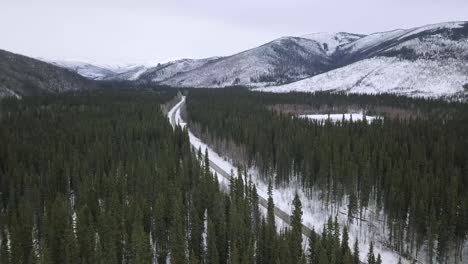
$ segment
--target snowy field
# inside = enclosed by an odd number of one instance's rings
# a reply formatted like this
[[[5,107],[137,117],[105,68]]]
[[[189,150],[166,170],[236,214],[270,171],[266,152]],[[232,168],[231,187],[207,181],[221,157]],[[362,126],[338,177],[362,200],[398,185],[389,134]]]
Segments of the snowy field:
[[[379,119],[379,117],[373,116],[369,116],[365,115],[362,113],[346,113],[342,114],[322,114],[304,115],[300,115],[297,117],[301,118],[316,121],[324,121],[329,120],[332,122],[340,122],[344,120],[347,121],[361,121],[365,119],[368,123],[372,123],[374,120]]]

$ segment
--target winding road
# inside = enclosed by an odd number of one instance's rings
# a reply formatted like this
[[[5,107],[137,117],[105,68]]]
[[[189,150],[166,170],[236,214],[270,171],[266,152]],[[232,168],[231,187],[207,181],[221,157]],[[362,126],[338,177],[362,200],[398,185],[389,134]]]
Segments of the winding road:
[[[185,96],[182,96],[180,101],[168,112],[168,117],[171,124],[174,128],[177,124],[176,120],[176,114],[182,107],[185,103]],[[221,176],[229,180],[231,174],[223,169],[212,160],[210,158],[210,165],[211,169]],[[275,207],[275,213],[276,217],[280,219],[290,227],[291,221],[291,217],[289,214],[277,207]],[[310,237],[312,230],[308,226],[302,225],[302,232],[305,237]],[[261,197],[259,194],[259,205],[266,210],[267,208],[267,201],[266,197]],[[190,143],[193,145],[193,142]]]

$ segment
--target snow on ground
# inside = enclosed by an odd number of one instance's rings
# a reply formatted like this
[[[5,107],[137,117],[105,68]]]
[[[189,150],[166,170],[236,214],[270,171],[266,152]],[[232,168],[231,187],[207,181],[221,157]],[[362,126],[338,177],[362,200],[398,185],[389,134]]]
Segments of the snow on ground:
[[[332,71],[299,81],[285,85],[260,88],[258,90],[269,92],[290,92],[341,91],[349,93],[377,94],[382,93],[391,93],[403,95],[425,97],[433,97],[448,96],[463,92],[463,85],[468,83],[468,64],[456,59],[432,60],[419,59],[412,61],[397,58],[381,57],[366,59]]]
[[[337,207],[332,211],[325,206],[319,197],[320,193],[318,190],[313,192],[313,197],[307,197],[303,190],[299,187],[299,184],[292,183],[287,186],[273,189],[273,198],[276,207],[286,212],[292,213],[292,202],[297,191],[301,200],[303,208],[303,224],[314,229],[319,234],[331,215],[333,217],[337,216],[341,227],[348,225],[351,248],[356,237],[359,239],[360,257],[362,261],[366,259],[370,242],[374,241],[374,251],[376,255],[380,253],[384,264],[385,263],[393,264],[398,262],[399,255],[386,249],[382,245],[382,241],[385,241],[386,227],[384,223],[378,220],[383,217],[380,213],[375,214],[373,209],[367,209],[362,216],[370,222],[359,222],[355,221],[351,224],[348,223],[347,210],[347,202],[343,201],[341,206]],[[237,169],[227,160],[214,151],[189,131],[189,135],[190,141],[194,148],[201,148],[202,152],[207,150],[210,160],[227,172],[231,171],[237,176]],[[258,195],[264,199],[268,199],[268,184],[259,178],[259,174],[255,168],[251,168],[248,172],[257,188]],[[186,124],[182,119],[180,113],[180,105],[184,103],[185,97],[168,113],[169,118],[175,111],[175,123],[185,128]],[[230,182],[225,178],[218,174],[218,179],[222,188],[228,188]],[[275,218],[279,229],[286,226],[279,218]],[[374,208],[371,203],[370,208]]]
[[[347,213],[347,201],[342,201],[342,206],[337,207],[332,210],[326,207],[320,198],[320,190],[314,191],[312,197],[307,197],[306,193],[295,183],[291,183],[287,186],[275,188],[273,192],[273,198],[276,206],[286,212],[291,212],[292,204],[296,191],[300,197],[303,208],[303,224],[313,229],[320,234],[329,217],[333,218],[337,216],[341,228],[348,224],[350,247],[352,247],[355,239],[358,238],[359,242],[360,256],[361,260],[366,260],[370,242],[374,241],[374,254],[380,254],[384,263],[397,263],[399,255],[383,247],[381,242],[385,241],[386,225],[378,219],[384,218],[381,214],[373,214],[375,210],[369,209],[363,214],[363,218],[370,222],[357,222],[349,223]],[[252,167],[249,172],[260,196],[267,197],[268,184],[258,177],[258,172]],[[372,204],[369,208],[373,208]]]
[[[407,31],[402,29],[398,29],[396,30],[385,32],[380,32],[369,35],[349,44],[345,45],[342,49],[347,51],[351,53],[362,52],[372,48],[384,42],[388,41],[397,37],[400,36],[406,32]]]
[[[359,39],[349,44],[343,46],[342,49],[347,51],[351,53],[362,52],[366,51],[379,45],[386,42],[395,41],[401,41],[402,39],[410,37],[418,34],[424,32],[432,33],[432,32],[443,29],[454,29],[463,27],[466,22],[450,22],[446,23],[442,23],[409,29],[399,29],[385,32],[381,32],[375,33]]]
[[[404,35],[400,36],[399,39],[400,39],[423,32],[428,31],[435,31],[443,29],[455,29],[463,27],[466,22],[463,22],[460,21],[456,22],[447,22],[435,24],[428,25],[411,29],[407,31]]]
[[[365,36],[363,35],[347,33],[343,32],[333,33],[321,32],[323,33],[314,33],[301,36],[301,38],[305,38],[308,39],[313,40],[319,43],[328,55],[332,55],[339,47],[353,42]]]
[[[365,115],[362,113],[345,113],[343,114],[324,114],[302,115],[297,116],[300,118],[318,121],[322,121],[329,120],[332,122],[341,122],[342,120],[349,121],[351,120],[356,121],[361,121],[365,118],[368,123],[372,123],[375,120],[379,118],[375,116],[369,116]]]

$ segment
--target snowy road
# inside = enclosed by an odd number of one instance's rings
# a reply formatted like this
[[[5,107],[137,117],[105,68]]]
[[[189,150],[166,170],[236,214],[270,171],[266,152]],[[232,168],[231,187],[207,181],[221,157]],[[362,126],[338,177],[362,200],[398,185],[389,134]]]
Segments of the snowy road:
[[[189,131],[190,142],[195,149],[202,148],[203,152],[207,147],[209,152],[210,164],[212,171],[216,172],[219,178],[220,183],[228,183],[230,178],[230,170],[235,167],[230,164],[227,164],[227,162],[219,157],[219,155],[215,153],[209,148],[201,140],[196,137]],[[180,110],[186,101],[184,95],[179,102],[168,112],[168,117],[170,122],[172,126],[179,125],[184,126],[187,124],[180,118]],[[289,214],[277,207],[275,207],[275,213],[276,217],[282,221],[286,225],[290,226],[291,218]],[[259,203],[262,208],[266,211],[267,207],[267,197],[263,197],[261,193],[259,193]],[[304,236],[309,237],[312,231],[309,227],[303,225],[302,232]]]

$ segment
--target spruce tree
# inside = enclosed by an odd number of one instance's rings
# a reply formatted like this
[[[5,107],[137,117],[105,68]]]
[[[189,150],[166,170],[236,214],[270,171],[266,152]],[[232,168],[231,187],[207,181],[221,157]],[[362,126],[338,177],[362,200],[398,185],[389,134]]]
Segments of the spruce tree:
[[[354,264],[359,264],[360,262],[359,258],[360,256],[358,240],[356,237],[353,248],[353,256]]]
[[[376,261],[375,258],[373,244],[372,240],[370,243],[369,250],[368,254],[367,259],[368,264],[375,264]]]
[[[177,194],[173,205],[172,214],[172,223],[170,229],[170,242],[171,262],[175,264],[183,264],[187,262],[187,256],[186,252],[187,248],[186,243],[186,234],[184,216],[184,210],[182,202],[180,197]]]
[[[344,256],[349,250],[349,237],[348,230],[347,226],[344,226],[343,231],[341,242],[341,255]]]
[[[302,249],[302,205],[300,199],[296,192],[293,202],[293,208],[291,220],[291,240],[290,242],[291,260],[292,263],[301,263],[303,254]]]
[[[275,250],[276,246],[276,230],[275,215],[274,211],[275,207],[274,202],[272,196],[272,185],[270,181],[268,189],[267,212],[266,227],[265,248],[264,263],[274,263],[276,254]]]
[[[381,256],[379,253],[377,259],[375,263],[378,264],[382,264],[382,261]]]

